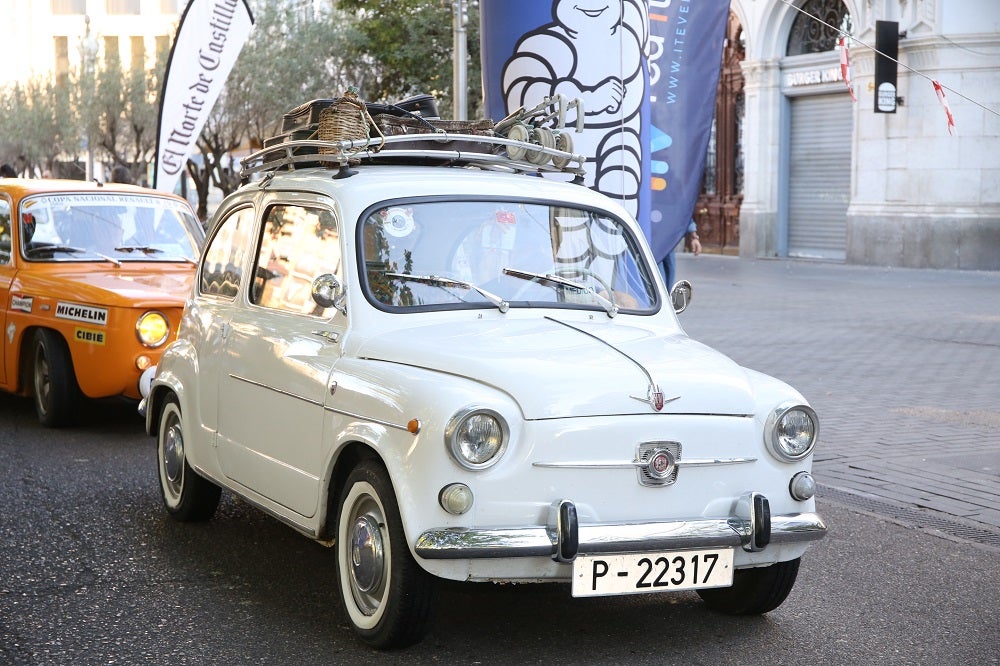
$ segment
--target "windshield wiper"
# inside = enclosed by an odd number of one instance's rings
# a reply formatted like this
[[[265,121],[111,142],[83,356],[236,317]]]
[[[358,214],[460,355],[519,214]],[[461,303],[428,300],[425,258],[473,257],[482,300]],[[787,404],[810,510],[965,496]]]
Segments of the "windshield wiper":
[[[166,250],[148,245],[127,245],[114,248],[116,251],[129,253],[137,251],[142,252],[146,255],[157,254],[162,254]],[[188,257],[180,256],[182,257],[164,257],[163,260],[170,262],[179,262],[188,263],[193,265],[197,265],[196,261]]]
[[[149,254],[161,253],[165,250],[148,245],[124,245],[115,248],[116,251],[129,253],[138,251],[148,255]]]
[[[25,249],[25,255],[30,256],[37,254],[61,252],[62,253],[84,253],[96,255],[106,261],[113,263],[117,266],[121,266],[121,262],[111,257],[97,251],[90,249],[58,244],[49,244],[47,245],[37,245]]]
[[[509,302],[495,294],[471,283],[441,276],[429,275],[418,275],[402,273],[386,272],[385,276],[444,287],[455,287],[476,291],[499,309],[501,313],[506,313],[509,309]]]
[[[44,245],[34,245],[25,249],[25,254],[29,256],[37,254],[42,254],[48,252],[54,252],[73,253],[88,252],[85,249],[66,245],[54,244],[48,244]]]
[[[527,280],[552,283],[573,289],[579,292],[591,295],[605,310],[609,317],[614,317],[619,311],[618,305],[596,292],[593,287],[587,286],[575,281],[556,275],[539,273],[504,267],[501,272],[506,275]]]

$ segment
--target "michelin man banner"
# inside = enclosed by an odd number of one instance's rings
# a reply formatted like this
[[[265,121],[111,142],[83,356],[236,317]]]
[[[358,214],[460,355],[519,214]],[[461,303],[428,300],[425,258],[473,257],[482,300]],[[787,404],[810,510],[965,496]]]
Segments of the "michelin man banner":
[[[172,192],[185,168],[188,156],[193,152],[199,135],[252,28],[253,18],[246,0],[190,0],[185,8],[171,49],[160,97],[156,158],[153,182],[154,189]]]
[[[481,0],[481,36],[485,102],[489,115],[497,120],[520,108],[530,108],[555,94],[582,101],[585,118],[583,133],[573,135],[574,151],[587,157],[587,185],[620,201],[637,219],[659,260],[663,258],[683,236],[698,196],[713,116],[729,0]]]

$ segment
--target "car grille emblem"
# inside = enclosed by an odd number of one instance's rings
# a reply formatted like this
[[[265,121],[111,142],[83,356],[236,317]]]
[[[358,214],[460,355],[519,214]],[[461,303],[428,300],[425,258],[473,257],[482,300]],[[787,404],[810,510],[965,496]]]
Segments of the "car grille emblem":
[[[653,441],[640,444],[636,453],[636,463],[639,483],[645,486],[664,486],[673,484],[677,480],[678,464],[681,454],[681,446],[679,442],[663,441]]]

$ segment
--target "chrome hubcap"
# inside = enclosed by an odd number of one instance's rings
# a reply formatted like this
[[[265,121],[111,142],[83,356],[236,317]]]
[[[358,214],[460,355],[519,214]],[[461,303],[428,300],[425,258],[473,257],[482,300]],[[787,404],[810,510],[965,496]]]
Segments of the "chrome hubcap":
[[[182,481],[184,458],[184,450],[183,437],[179,424],[173,423],[164,434],[163,451],[163,463],[166,479],[175,491],[179,488]]]
[[[384,579],[385,556],[383,538],[378,522],[374,516],[366,514],[357,516],[351,529],[350,540],[350,569],[351,585],[359,608],[366,614],[371,615],[378,609],[384,589],[383,583]]]

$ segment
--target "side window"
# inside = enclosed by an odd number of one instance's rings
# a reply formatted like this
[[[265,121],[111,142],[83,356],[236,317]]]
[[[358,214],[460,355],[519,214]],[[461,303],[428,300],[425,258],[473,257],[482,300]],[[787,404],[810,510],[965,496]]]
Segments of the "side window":
[[[248,207],[233,212],[221,222],[206,251],[199,284],[201,294],[234,298],[238,292],[242,277],[243,261],[251,244],[251,234],[254,217],[253,209]]]
[[[9,264],[11,260],[12,244],[11,213],[10,203],[4,198],[0,197],[0,265],[4,265]]]
[[[268,210],[263,223],[263,231],[255,266],[251,301],[259,306],[318,316],[332,316],[333,308],[324,310],[313,301],[311,293],[313,279],[323,274],[331,273],[342,279],[340,239],[336,217],[330,210],[296,205],[275,205]]]

